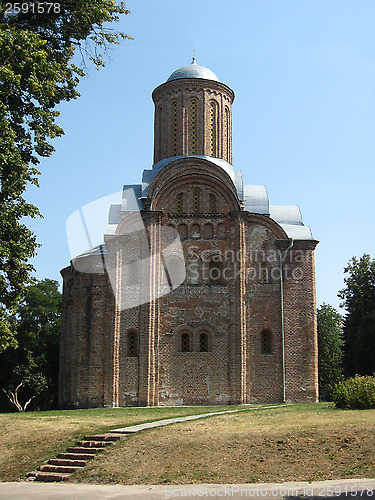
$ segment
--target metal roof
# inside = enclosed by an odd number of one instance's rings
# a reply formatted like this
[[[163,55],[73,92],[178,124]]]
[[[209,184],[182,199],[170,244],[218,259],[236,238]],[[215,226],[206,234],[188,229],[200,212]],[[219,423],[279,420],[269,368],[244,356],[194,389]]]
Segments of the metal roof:
[[[196,62],[195,57],[193,57],[193,61],[190,65],[184,66],[176,70],[171,74],[167,80],[168,82],[179,79],[188,78],[206,79],[210,80],[219,81],[218,77],[209,69],[199,65]]]
[[[239,200],[243,201],[244,191],[243,180],[241,171],[235,171],[234,174],[234,179],[237,192]]]
[[[312,240],[313,236],[311,230],[309,226],[301,225],[283,224],[281,223],[280,225],[284,230],[288,236],[288,238],[290,238],[296,240]]]
[[[265,186],[258,186],[245,185],[243,188],[243,192],[244,210],[255,213],[264,214],[269,214],[269,200],[267,191]]]
[[[284,205],[286,206],[278,205],[270,205],[270,215],[272,219],[279,223],[297,225],[303,225],[301,212],[299,206],[295,205]]]
[[[142,196],[147,196],[148,191],[151,184],[154,179],[159,172],[166,166],[173,162],[183,158],[199,158],[204,159],[218,166],[224,170],[230,177],[237,188],[242,187],[239,183],[239,185],[236,183],[242,182],[242,175],[238,175],[234,170],[233,166],[226,161],[225,160],[204,155],[182,155],[163,159],[153,165],[151,170],[144,170],[142,178]]]
[[[298,240],[306,240],[313,239],[311,229],[303,224],[301,211],[298,205],[287,205],[283,206],[279,205],[270,205],[270,217],[278,223],[282,227],[289,237]]]
[[[75,259],[79,259],[84,258],[90,256],[100,256],[106,254],[107,252],[106,248],[104,244],[100,244],[100,245],[94,247],[79,255],[75,257]]]
[[[190,155],[188,156],[178,156],[164,159],[153,165],[152,169],[143,171],[142,184],[124,185],[123,189],[121,205],[117,204],[112,204],[109,211],[108,224],[104,233],[110,235],[115,233],[118,224],[121,220],[124,212],[134,212],[142,210],[141,198],[146,197],[151,183],[158,173],[166,166],[181,158],[202,158],[222,168],[229,176],[235,184],[238,196],[243,203],[243,210],[253,213],[268,215],[284,229],[289,238],[300,240],[309,240],[313,238],[310,228],[303,224],[301,212],[299,206],[295,205],[270,205],[266,186],[243,185],[242,174],[240,171],[234,171],[233,166],[224,160],[201,155]]]
[[[234,172],[232,166],[223,160],[216,159],[208,157],[204,157],[213,163],[225,169],[230,176],[235,181],[239,198],[243,203],[243,210],[253,213],[268,215],[283,228],[289,238],[297,240],[309,240],[313,239],[311,229],[303,224],[300,208],[296,205],[269,205],[269,200],[267,190],[265,186],[242,185],[242,177],[239,172]],[[122,200],[122,204],[111,204],[109,211],[108,222],[105,232],[106,235],[114,235],[116,231],[117,226],[124,216],[124,212],[136,212],[142,209],[141,197],[147,196],[149,184],[144,182],[143,185],[125,185],[123,189]],[[158,172],[165,166],[179,158],[178,156],[160,161],[153,170],[146,170],[148,182],[151,182]]]

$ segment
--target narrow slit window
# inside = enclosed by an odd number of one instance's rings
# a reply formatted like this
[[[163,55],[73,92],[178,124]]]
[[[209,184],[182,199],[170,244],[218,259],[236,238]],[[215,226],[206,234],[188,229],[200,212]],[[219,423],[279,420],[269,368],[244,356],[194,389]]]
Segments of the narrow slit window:
[[[162,149],[162,138],[163,134],[162,130],[163,120],[163,110],[161,106],[159,107],[158,120],[158,129],[157,127],[158,133],[158,140],[159,154],[161,153]]]
[[[193,194],[193,213],[196,214],[200,213],[200,194],[199,190],[195,190]]]
[[[261,333],[261,350],[262,354],[272,354],[272,335],[270,330],[264,329]]]
[[[216,197],[212,194],[210,194],[209,197],[209,210],[211,214],[215,214],[216,212]]]
[[[183,333],[181,336],[181,352],[190,352],[190,335],[187,333]]]
[[[193,98],[190,103],[190,136],[191,134],[190,148],[191,154],[196,154],[197,152],[197,120],[196,122],[197,114],[197,101]]]
[[[172,105],[173,119],[173,123],[172,142],[172,146],[173,156],[177,156],[177,102],[173,101]]]
[[[208,335],[205,333],[201,333],[199,337],[199,351],[202,352],[208,352]]]
[[[128,332],[128,356],[131,357],[137,357],[137,336],[136,332]]]
[[[217,138],[217,107],[215,102],[211,102],[210,105],[210,156],[215,157],[217,156],[216,146]]]
[[[183,193],[179,193],[176,198],[176,211],[178,214],[183,213]]]
[[[261,268],[261,283],[266,284],[269,282],[269,273],[268,268],[264,266],[264,267]]]

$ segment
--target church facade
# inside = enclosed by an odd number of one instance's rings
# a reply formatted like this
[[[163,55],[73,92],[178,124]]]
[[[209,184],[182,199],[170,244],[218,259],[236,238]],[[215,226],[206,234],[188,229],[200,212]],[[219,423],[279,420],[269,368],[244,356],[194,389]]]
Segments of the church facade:
[[[318,400],[317,345],[314,252],[317,242],[303,222],[298,206],[271,206],[265,186],[244,185],[241,172],[234,170],[232,163],[232,115],[233,91],[219,80],[213,72],[194,62],[177,70],[151,94],[155,103],[154,146],[154,165],[144,171],[141,185],[124,185],[121,202],[111,205],[103,244],[78,256],[63,271],[63,315],[60,356],[59,405],[65,408],[177,405],[238,404],[276,402],[309,402]]]

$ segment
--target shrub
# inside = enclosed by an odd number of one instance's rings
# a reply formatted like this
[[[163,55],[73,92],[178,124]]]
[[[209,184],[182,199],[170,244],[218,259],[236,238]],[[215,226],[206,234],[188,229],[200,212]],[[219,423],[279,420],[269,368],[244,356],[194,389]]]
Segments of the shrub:
[[[337,408],[356,409],[368,409],[375,408],[375,377],[367,376],[362,376],[356,375],[355,377],[340,381],[334,387],[332,393],[332,398]]]

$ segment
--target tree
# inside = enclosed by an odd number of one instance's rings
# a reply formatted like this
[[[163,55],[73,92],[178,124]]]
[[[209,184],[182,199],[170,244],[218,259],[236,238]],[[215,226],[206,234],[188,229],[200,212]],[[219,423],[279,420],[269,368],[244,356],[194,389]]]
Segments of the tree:
[[[375,370],[375,260],[371,259],[370,255],[364,254],[361,258],[353,257],[350,261],[344,271],[348,276],[344,279],[345,284],[345,288],[339,292],[339,296],[343,301],[343,305],[346,310],[343,329],[345,345],[344,370],[346,376],[363,375],[373,375]]]
[[[342,318],[338,311],[330,305],[323,303],[317,311],[318,333],[318,361],[319,385],[320,397],[325,400],[329,399],[332,387],[339,381],[342,375],[342,349],[343,345],[342,334]]]
[[[33,396],[27,401],[23,404],[20,403],[18,399],[18,390],[23,386],[22,381],[16,388],[14,392],[10,392],[10,394],[8,394],[3,388],[3,391],[9,400],[12,404],[12,405],[16,406],[17,410],[21,412],[25,412],[28,406],[35,397],[35,395]]]
[[[23,402],[34,396],[33,406],[44,409],[57,404],[59,341],[61,323],[60,322],[62,302],[62,296],[58,289],[58,284],[55,280],[44,279],[26,287],[22,295],[15,323],[18,341],[18,347],[10,347],[0,354],[0,386],[5,390],[6,394],[16,394],[19,384],[23,384],[20,393]]]
[[[15,342],[15,316],[19,299],[26,284],[30,282],[32,267],[27,261],[35,254],[38,245],[35,237],[22,221],[26,217],[41,217],[37,207],[27,203],[22,195],[29,184],[38,185],[38,164],[41,157],[49,157],[54,150],[49,140],[64,134],[63,130],[55,123],[59,113],[54,109],[58,104],[79,97],[76,87],[84,72],[87,59],[92,61],[97,68],[104,65],[104,56],[109,46],[128,36],[108,28],[106,24],[119,20],[119,14],[129,14],[124,3],[113,0],[65,0],[56,4],[58,8],[49,9],[44,1],[37,0],[30,3],[23,3],[21,12],[9,11],[9,5],[4,2],[0,7],[0,351]],[[77,48],[84,57],[80,68],[71,61]]]

